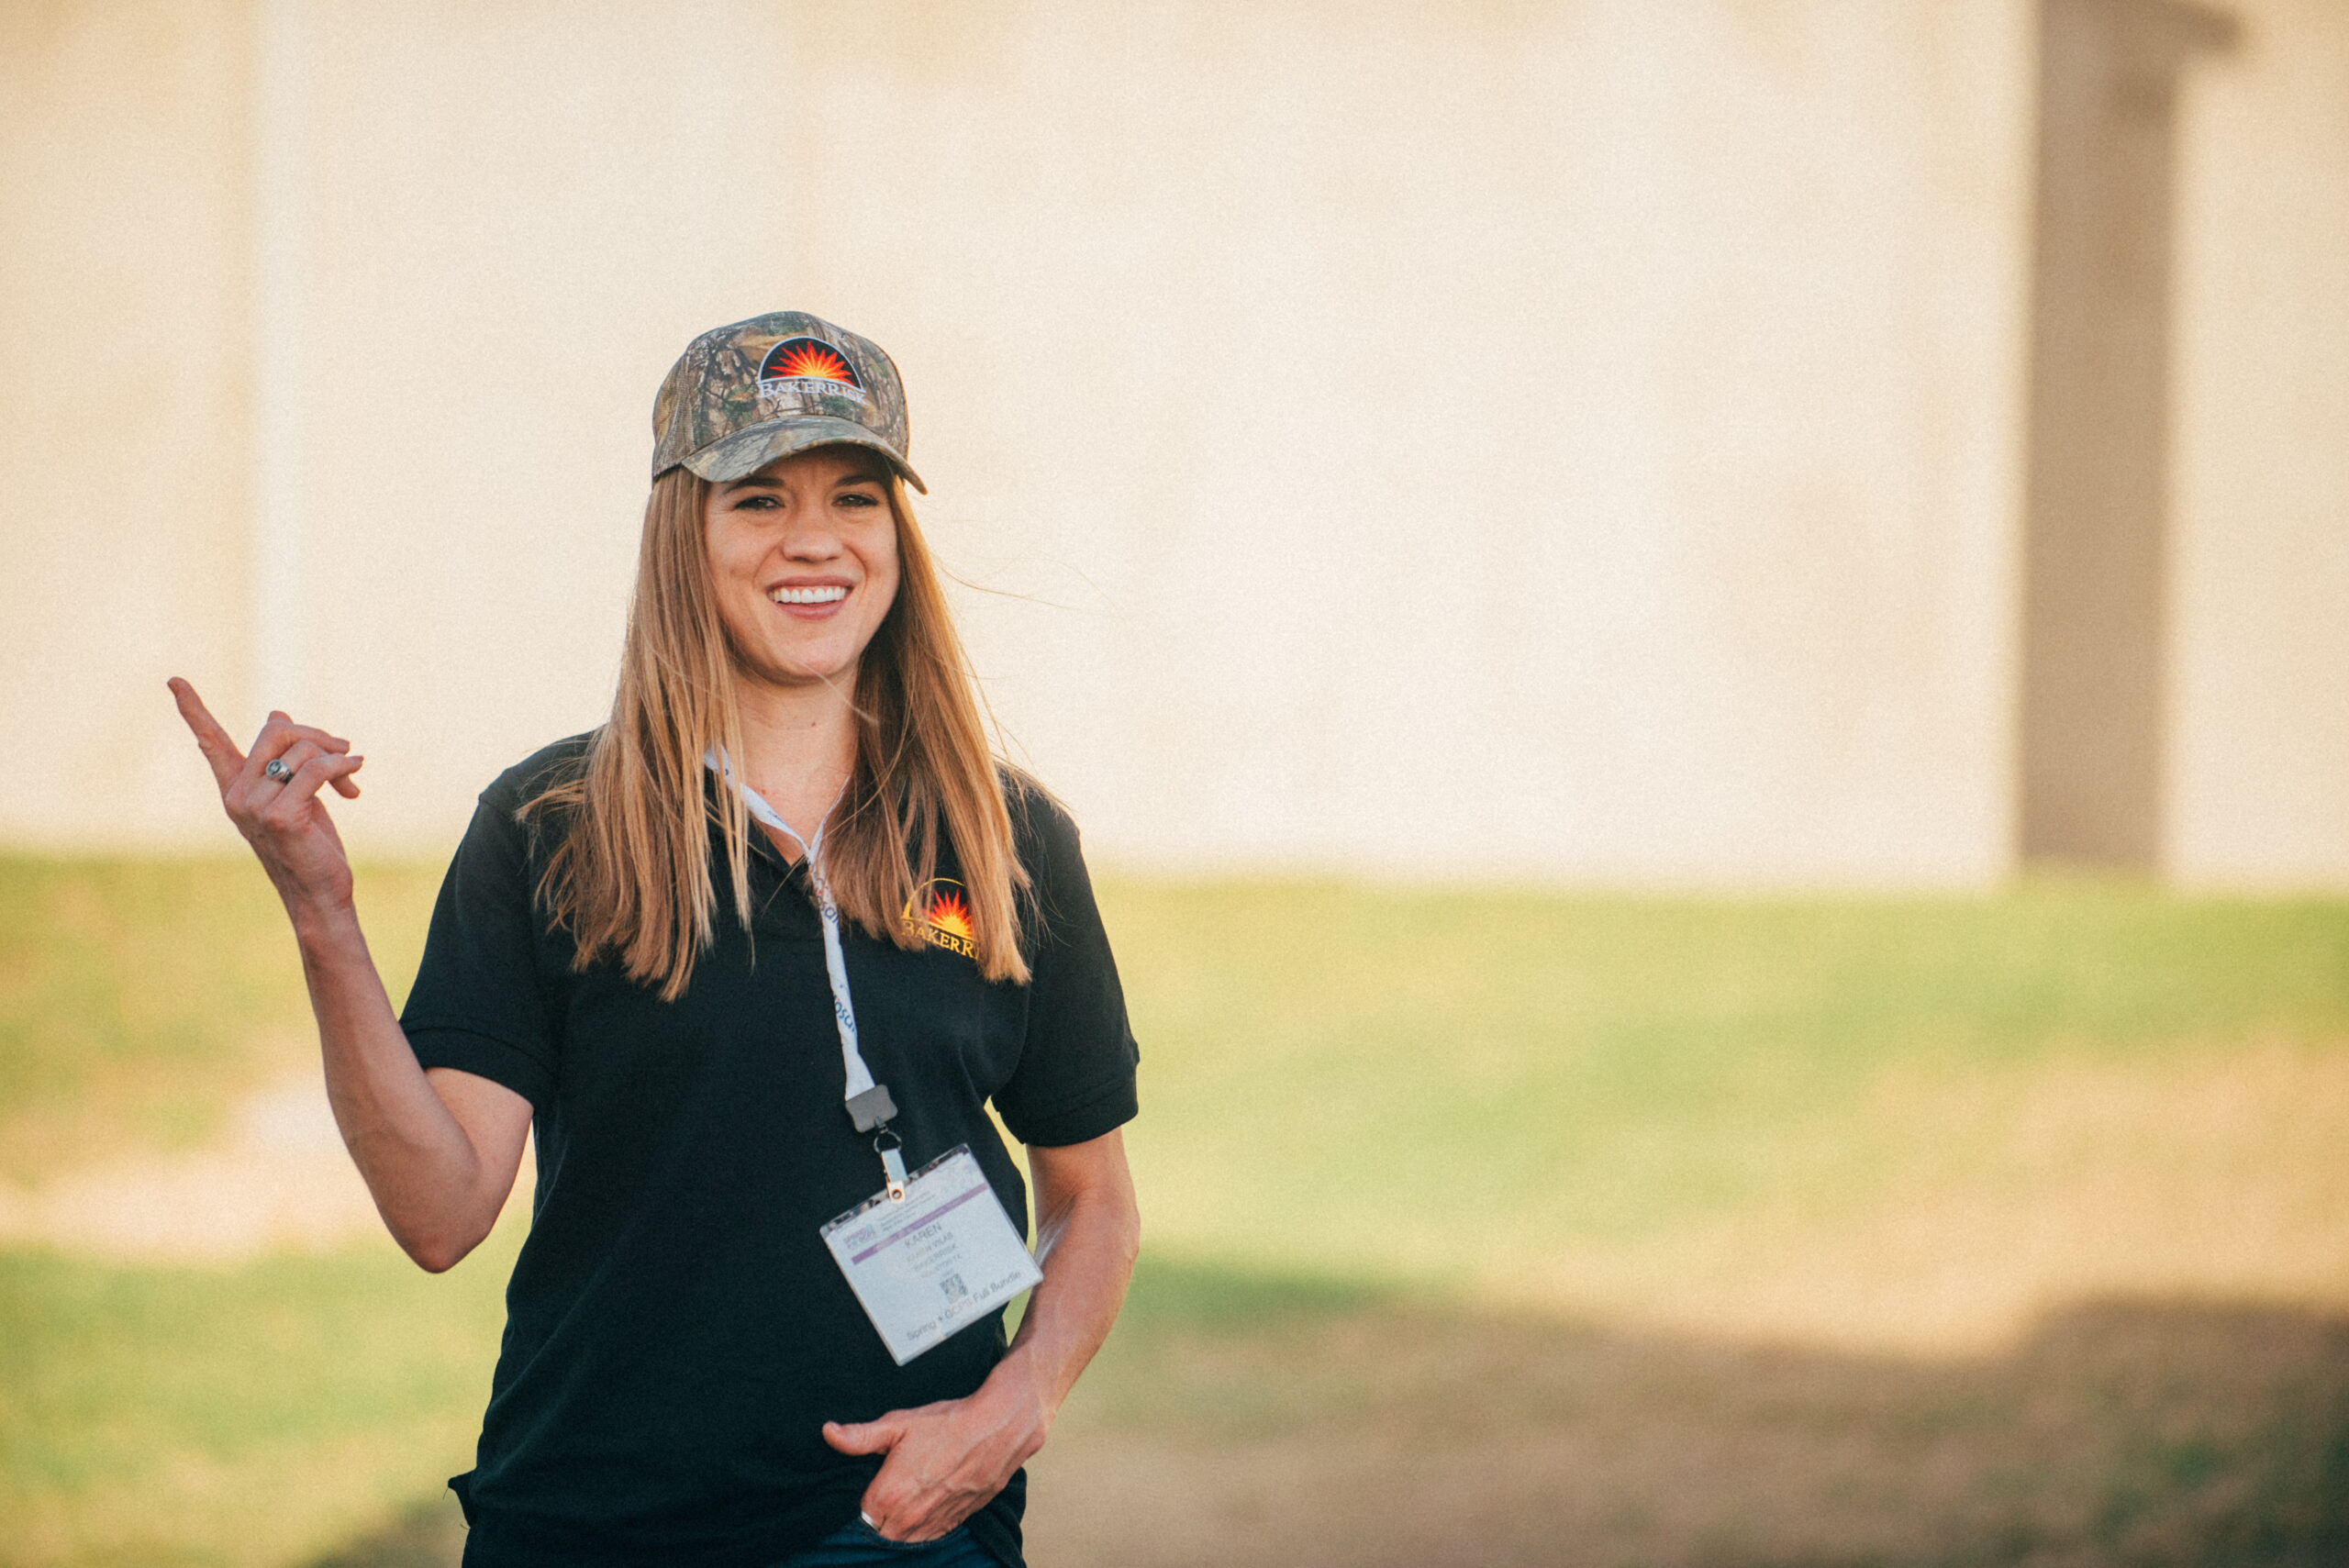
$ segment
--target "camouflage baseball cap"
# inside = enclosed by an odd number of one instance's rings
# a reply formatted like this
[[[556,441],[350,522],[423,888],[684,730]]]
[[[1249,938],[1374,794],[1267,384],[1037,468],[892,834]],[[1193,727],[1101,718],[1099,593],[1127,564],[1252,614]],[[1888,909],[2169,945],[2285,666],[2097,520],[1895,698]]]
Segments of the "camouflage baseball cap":
[[[918,491],[927,489],[907,461],[908,424],[902,384],[893,361],[876,344],[807,313],[786,311],[768,314],[706,332],[692,341],[663,380],[654,411],[653,478],[680,464],[713,484],[740,479],[775,460],[816,446],[841,443],[863,445],[882,452]]]

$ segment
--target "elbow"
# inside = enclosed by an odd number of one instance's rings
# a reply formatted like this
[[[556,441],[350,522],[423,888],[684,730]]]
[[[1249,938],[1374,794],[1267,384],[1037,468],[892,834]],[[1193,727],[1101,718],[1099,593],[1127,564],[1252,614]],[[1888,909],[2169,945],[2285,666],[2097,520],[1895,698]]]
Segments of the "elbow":
[[[507,1193],[478,1188],[462,1195],[414,1193],[393,1195],[406,1201],[385,1202],[384,1195],[377,1194],[377,1207],[396,1244],[421,1270],[436,1275],[451,1271],[489,1236],[500,1217]]]
[[[406,1247],[407,1255],[426,1273],[438,1275],[452,1268],[471,1251],[471,1247],[420,1245]]]
[[[425,1272],[435,1275],[446,1273],[473,1250],[473,1244],[438,1239],[413,1240],[402,1240],[401,1244],[407,1256]]]
[[[473,1250],[486,1235],[485,1230],[404,1229],[393,1227],[394,1239],[411,1261],[427,1273],[437,1275],[450,1271]]]

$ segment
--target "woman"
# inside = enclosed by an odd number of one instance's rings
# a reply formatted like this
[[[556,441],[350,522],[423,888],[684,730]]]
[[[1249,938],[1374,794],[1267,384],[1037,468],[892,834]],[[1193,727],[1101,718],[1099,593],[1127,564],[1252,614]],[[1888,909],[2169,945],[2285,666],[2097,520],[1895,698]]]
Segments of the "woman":
[[[612,719],[525,760],[487,789],[441,890],[417,984],[395,1019],[353,913],[351,871],[318,791],[356,797],[360,759],[342,740],[275,713],[241,754],[184,681],[172,686],[236,821],[284,898],[300,944],[337,1121],[394,1237],[428,1271],[451,1268],[490,1231],[535,1127],[539,1179],[474,1470],[452,1481],[471,1522],[466,1563],[1019,1564],[1023,1464],[1118,1312],[1139,1231],[1119,1128],[1134,1114],[1134,1044],[1072,825],[1048,795],[991,758],[935,571],[905,499],[907,424],[896,370],[878,347],[810,316],[779,312],[703,334],[671,371],[656,403],[654,478]],[[1033,1265],[1005,1217],[1024,1216],[1026,1190],[985,1110],[1027,1143],[1038,1226]],[[1041,1272],[1008,1347],[1002,1300]]]

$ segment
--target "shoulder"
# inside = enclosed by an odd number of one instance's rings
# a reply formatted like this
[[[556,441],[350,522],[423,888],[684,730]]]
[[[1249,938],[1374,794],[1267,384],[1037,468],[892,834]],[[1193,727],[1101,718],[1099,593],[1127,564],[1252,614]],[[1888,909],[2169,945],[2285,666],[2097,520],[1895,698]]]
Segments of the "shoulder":
[[[1035,776],[1011,764],[999,762],[997,766],[1018,857],[1032,877],[1041,879],[1079,858],[1080,832],[1065,806]]]
[[[537,865],[565,839],[577,804],[588,752],[596,732],[591,731],[549,744],[505,770],[483,790],[464,842],[470,849],[503,861]]]
[[[1011,820],[1015,851],[1030,880],[1019,900],[1025,930],[1038,950],[1085,944],[1100,924],[1090,876],[1083,855],[1080,829],[1066,806],[1033,776],[1008,764],[1001,767],[1007,806]]]
[[[584,773],[587,753],[598,731],[591,730],[558,740],[541,748],[501,773],[480,795],[481,805],[509,817],[550,789],[576,781]]]

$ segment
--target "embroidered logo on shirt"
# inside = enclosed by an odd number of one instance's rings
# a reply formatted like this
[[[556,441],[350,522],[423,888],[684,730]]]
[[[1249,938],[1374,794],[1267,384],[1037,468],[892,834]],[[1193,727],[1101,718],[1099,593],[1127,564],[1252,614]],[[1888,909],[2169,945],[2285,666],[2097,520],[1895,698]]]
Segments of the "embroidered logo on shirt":
[[[975,959],[973,924],[962,884],[950,879],[938,879],[920,890],[907,906],[903,916],[907,929],[918,934],[931,946],[941,948],[964,957]]]

